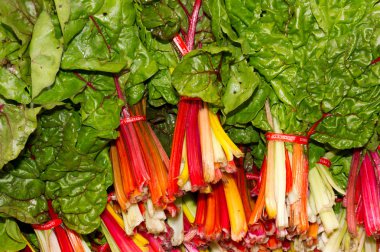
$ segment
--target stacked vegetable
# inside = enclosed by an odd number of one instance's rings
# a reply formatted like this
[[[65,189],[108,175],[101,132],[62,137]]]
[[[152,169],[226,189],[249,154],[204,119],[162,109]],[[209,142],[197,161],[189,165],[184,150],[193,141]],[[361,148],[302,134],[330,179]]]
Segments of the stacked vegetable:
[[[100,250],[108,246],[112,251],[165,250],[252,250],[279,249],[341,251],[375,251],[380,228],[379,191],[380,36],[379,25],[379,1],[255,1],[209,0],[181,1],[83,0],[79,1],[41,0],[6,0],[0,7],[0,237],[3,250],[19,250],[25,247],[44,249],[51,244],[54,248],[64,250],[58,241],[72,238],[83,245],[82,250]],[[32,228],[43,229],[53,222],[54,229],[33,232]]]

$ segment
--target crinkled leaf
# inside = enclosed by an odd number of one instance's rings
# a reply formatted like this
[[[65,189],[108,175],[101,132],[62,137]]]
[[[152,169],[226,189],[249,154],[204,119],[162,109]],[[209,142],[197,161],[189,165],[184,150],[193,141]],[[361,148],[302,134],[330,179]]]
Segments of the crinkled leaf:
[[[39,179],[40,171],[37,167],[36,163],[29,157],[22,159],[17,159],[13,164],[7,164],[0,174],[0,199],[1,197],[0,206],[0,213],[13,217],[23,222],[30,223],[40,223],[45,221],[49,218],[46,212],[47,208],[47,203],[44,196],[45,188],[45,183]]]
[[[38,18],[33,30],[33,33],[30,45],[31,70],[32,82],[32,98],[36,97],[44,88],[48,87],[54,83],[55,77],[59,69],[63,47],[59,39],[56,38],[55,33],[55,29],[50,16],[46,11],[42,11]]]
[[[136,49],[135,47],[135,56],[134,54],[135,59],[132,64],[130,69],[130,73],[126,85],[127,89],[132,86],[137,85],[145,81],[151,77],[158,71],[158,67],[156,63],[150,54],[142,44],[143,43],[139,43],[137,47]],[[136,35],[137,37],[137,33],[136,31]]]
[[[229,17],[228,17],[224,1],[220,0],[208,0],[203,3],[203,7],[208,14],[212,17],[211,22],[212,32],[216,39],[217,40],[223,40],[225,33],[231,40],[235,41],[237,40],[237,36],[235,32],[232,28]]]
[[[377,87],[369,88],[353,87],[345,98],[341,102],[337,108],[332,112],[333,116],[328,117],[324,119],[317,129],[317,132],[312,137],[316,140],[323,143],[327,143],[338,149],[348,149],[361,147],[367,143],[373,134],[379,116],[380,98],[380,85],[376,86]]]
[[[36,117],[40,110],[40,108],[36,108],[30,109],[23,106],[17,106],[9,104],[0,104],[0,128],[3,130],[0,130],[0,170],[8,161],[15,159],[24,148],[30,134],[34,131],[37,126],[37,119]]]
[[[104,209],[106,202],[106,190],[109,185],[109,174],[111,164],[108,155],[108,151],[103,142],[95,148],[86,148],[79,142],[85,140],[80,135],[86,133],[85,126],[82,124],[81,117],[77,112],[65,110],[56,110],[56,111],[42,115],[34,138],[32,142],[31,152],[35,159],[37,165],[42,171],[40,177],[46,184],[46,197],[53,200],[53,207],[68,227],[80,233],[89,233],[95,230],[100,224],[100,218],[99,216]]]
[[[67,48],[63,55],[61,67],[64,69],[78,69],[111,72],[118,72],[126,67],[130,67],[135,57],[135,52],[140,43],[136,29],[133,25],[135,21],[135,11],[132,1],[111,0],[105,1],[100,9],[96,8],[99,6],[91,5],[91,11],[98,10],[86,19],[86,23],[79,33],[68,43]],[[85,16],[88,14],[78,13],[79,16]]]

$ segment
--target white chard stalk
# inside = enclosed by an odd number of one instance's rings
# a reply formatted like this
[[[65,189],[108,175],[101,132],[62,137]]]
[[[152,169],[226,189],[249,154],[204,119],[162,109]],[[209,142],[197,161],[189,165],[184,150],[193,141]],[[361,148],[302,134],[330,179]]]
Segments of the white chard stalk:
[[[122,211],[122,215],[124,223],[126,234],[131,236],[132,235],[134,234],[134,229],[144,221],[143,215],[142,215],[140,210],[138,206],[138,204],[134,203],[136,204],[131,204],[129,208],[128,207],[127,212]]]

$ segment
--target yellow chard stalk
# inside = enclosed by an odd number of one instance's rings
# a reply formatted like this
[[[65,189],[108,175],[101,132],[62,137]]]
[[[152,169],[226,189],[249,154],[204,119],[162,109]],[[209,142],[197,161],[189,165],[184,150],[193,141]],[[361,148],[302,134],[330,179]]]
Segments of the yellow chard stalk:
[[[180,188],[183,189],[184,185],[189,181],[189,172],[187,158],[186,140],[186,136],[183,143],[182,156],[180,170],[180,176],[178,177],[178,181],[177,183]]]
[[[235,180],[231,174],[224,174],[223,177],[223,184],[228,210],[231,228],[231,236],[232,240],[237,242],[242,240],[246,234],[248,229],[245,214],[243,205]]]
[[[221,145],[226,155],[227,159],[227,161],[232,161],[234,156],[238,158],[243,157],[244,153],[235,145],[225,132],[222,127],[217,116],[211,111],[209,111],[209,115],[211,127],[215,135],[215,136]]]

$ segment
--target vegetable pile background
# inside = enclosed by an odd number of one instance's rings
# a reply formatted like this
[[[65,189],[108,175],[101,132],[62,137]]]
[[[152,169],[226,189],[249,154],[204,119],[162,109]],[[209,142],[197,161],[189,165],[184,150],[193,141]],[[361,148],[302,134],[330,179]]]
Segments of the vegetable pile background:
[[[263,0],[259,1],[219,0],[72,0],[2,0],[0,9],[0,251],[45,250],[29,224],[44,224],[52,218],[52,209],[63,222],[64,229],[70,230],[93,250],[100,251],[107,244],[114,251],[124,251],[110,227],[123,217],[117,203],[107,203],[107,196],[115,190],[115,163],[111,162],[110,148],[118,137],[121,118],[139,111],[132,105],[143,103],[146,118],[162,145],[154,142],[170,179],[169,184],[174,182],[167,159],[176,143],[172,141],[180,102],[202,100],[211,114],[217,114],[224,129],[233,142],[245,153],[245,157],[229,162],[219,182],[187,192],[167,196],[164,189],[160,203],[150,202],[151,188],[130,202],[143,213],[148,212],[129,236],[140,235],[140,244],[136,237],[124,246],[134,252],[134,242],[151,251],[265,251],[270,249],[304,251],[317,249],[325,251],[375,251],[380,229],[380,195],[379,119],[380,107],[380,3],[376,0],[333,1],[329,0]],[[308,231],[295,234],[288,228],[282,229],[262,208],[254,223],[250,217],[252,212],[257,213],[261,187],[268,186],[269,177],[263,179],[268,140],[264,135],[269,132],[310,136],[307,150],[309,177],[307,198],[329,193],[327,207],[315,210],[308,202]],[[218,224],[201,222],[201,208],[205,219],[219,199],[231,209],[220,208],[231,214],[232,197],[238,197],[244,207],[246,223],[236,239],[234,231],[208,230]],[[328,232],[320,216],[327,208],[338,225]],[[183,56],[174,40],[181,36],[190,51]],[[332,161],[329,170],[317,163],[321,156]],[[151,225],[162,225],[162,229],[151,231]],[[293,154],[293,145],[286,143],[285,148]],[[238,225],[229,214],[231,226]],[[317,170],[321,180],[314,179]],[[322,179],[326,189],[318,184]]]

